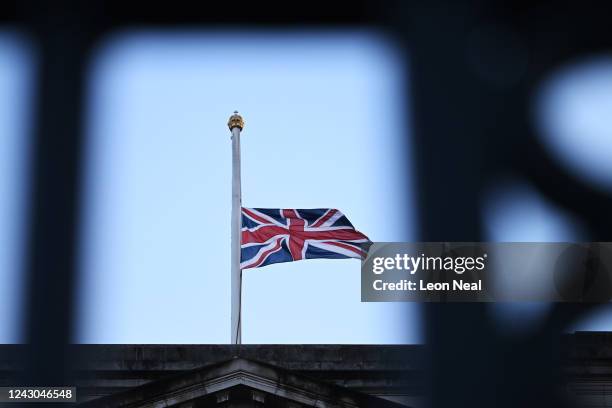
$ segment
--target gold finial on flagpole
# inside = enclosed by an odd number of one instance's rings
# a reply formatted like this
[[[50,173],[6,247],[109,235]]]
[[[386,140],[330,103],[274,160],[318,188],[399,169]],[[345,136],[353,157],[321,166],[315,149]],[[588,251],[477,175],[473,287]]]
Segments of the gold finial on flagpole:
[[[229,117],[228,126],[231,131],[234,127],[238,127],[242,132],[242,130],[244,126],[244,121],[242,117],[238,114],[238,111],[234,111],[234,113],[230,118]]]

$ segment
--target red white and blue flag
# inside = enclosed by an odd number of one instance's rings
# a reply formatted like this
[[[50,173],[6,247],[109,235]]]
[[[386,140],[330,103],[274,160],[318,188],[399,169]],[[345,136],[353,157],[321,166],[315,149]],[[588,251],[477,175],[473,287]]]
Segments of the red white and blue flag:
[[[270,264],[317,258],[365,258],[370,241],[365,235],[355,229],[348,219],[337,209],[274,209],[246,208],[242,207],[241,257],[241,269],[260,267]]]

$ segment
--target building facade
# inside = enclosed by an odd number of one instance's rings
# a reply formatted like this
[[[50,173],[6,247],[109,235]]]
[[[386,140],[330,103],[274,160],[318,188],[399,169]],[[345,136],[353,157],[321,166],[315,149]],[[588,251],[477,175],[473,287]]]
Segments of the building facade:
[[[186,408],[209,407],[227,408],[232,407],[381,407],[385,408],[428,407],[428,347],[423,345],[129,345],[75,345],[70,348],[74,366],[73,375],[79,404],[84,407],[179,407]],[[592,407],[612,407],[612,333],[577,333],[562,337],[561,344],[559,388],[569,406]],[[2,345],[0,349],[0,386],[18,385],[20,365],[27,350],[26,345]]]

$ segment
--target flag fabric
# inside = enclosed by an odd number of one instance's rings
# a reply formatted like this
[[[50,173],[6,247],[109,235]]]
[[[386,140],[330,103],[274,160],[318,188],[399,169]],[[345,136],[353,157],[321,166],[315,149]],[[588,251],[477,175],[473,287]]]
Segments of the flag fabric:
[[[302,259],[325,258],[365,258],[370,241],[365,235],[355,229],[346,216],[336,209],[276,209],[246,208],[242,207],[241,257],[241,269],[254,268],[276,263],[297,261]]]

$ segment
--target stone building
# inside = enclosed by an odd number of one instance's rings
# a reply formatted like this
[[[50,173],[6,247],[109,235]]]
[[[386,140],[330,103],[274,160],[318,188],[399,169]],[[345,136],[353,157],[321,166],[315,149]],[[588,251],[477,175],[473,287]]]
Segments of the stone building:
[[[84,407],[216,407],[220,408],[239,407],[373,407],[394,408],[427,406],[427,347],[422,345],[241,345],[71,345],[71,353],[74,358],[78,402]],[[560,362],[562,369],[559,387],[565,395],[563,399],[580,407],[612,407],[612,333],[577,333],[562,337]],[[22,345],[2,345],[0,349],[0,386],[15,385],[21,359],[28,350]]]
[[[139,407],[152,406],[175,407],[301,407],[305,406],[348,407],[384,407],[421,406],[424,394],[422,374],[422,346],[304,345],[194,345],[88,346],[79,346],[81,369],[77,386],[79,397],[85,407]]]

